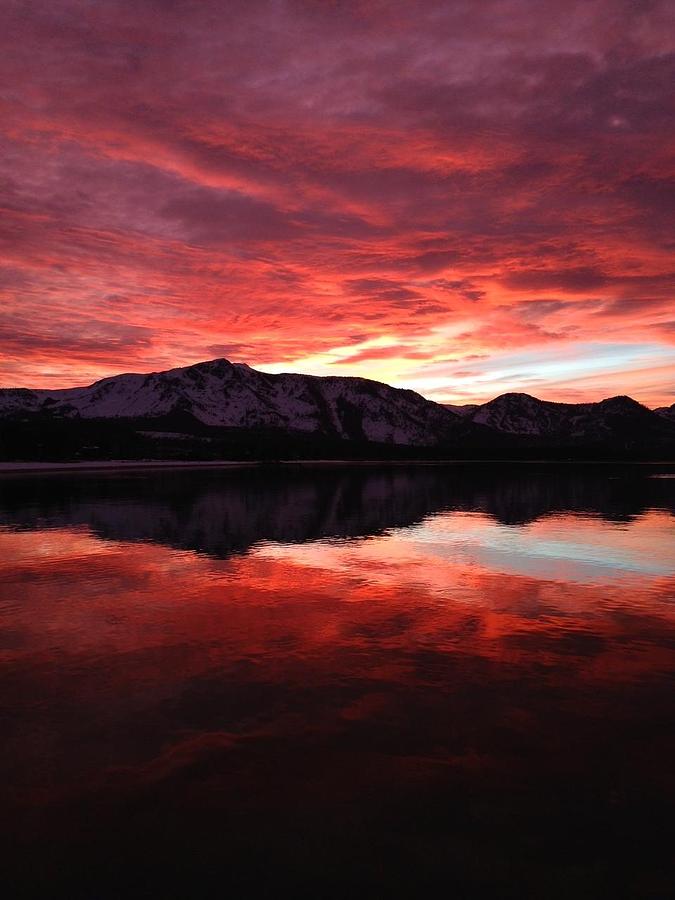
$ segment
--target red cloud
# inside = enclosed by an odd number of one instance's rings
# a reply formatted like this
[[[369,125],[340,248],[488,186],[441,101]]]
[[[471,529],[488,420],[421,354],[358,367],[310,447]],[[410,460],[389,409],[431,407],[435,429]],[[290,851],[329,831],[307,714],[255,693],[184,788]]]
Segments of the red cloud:
[[[7,88],[3,99],[2,204],[2,383],[66,384],[121,370],[166,367],[213,355],[210,347],[235,347],[248,362],[296,366],[337,349],[355,374],[370,375],[369,363],[386,357],[383,351],[345,350],[383,335],[420,360],[547,344],[594,342],[673,345],[671,217],[675,130],[670,86],[675,76],[673,4],[620,2],[514,3],[352,3],[338,15],[330,5],[245,3],[193,5],[110,2],[96,8],[79,0],[10,7],[0,41],[0,77]],[[666,381],[639,398],[653,403],[670,402]],[[620,390],[633,391],[629,374]]]

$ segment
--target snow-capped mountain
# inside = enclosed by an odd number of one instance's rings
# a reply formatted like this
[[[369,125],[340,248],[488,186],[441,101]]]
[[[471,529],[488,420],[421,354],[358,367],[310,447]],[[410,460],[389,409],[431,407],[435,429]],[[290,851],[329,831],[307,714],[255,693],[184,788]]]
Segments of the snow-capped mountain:
[[[271,428],[305,432],[316,432],[338,438],[405,445],[431,446],[450,440],[454,433],[466,433],[466,425],[452,412],[412,391],[398,389],[370,380],[346,377],[320,377],[297,374],[266,374],[243,364],[217,359],[211,361],[151,374],[126,374],[105,378],[87,387],[59,390],[0,389],[0,416],[14,416],[28,413],[88,419],[132,418],[139,419],[157,418],[178,412],[187,413],[203,425],[240,428]]]
[[[500,433],[528,437],[534,442],[543,445],[571,446],[616,441],[638,443],[648,439],[666,441],[674,437],[671,430],[655,412],[627,396],[617,396],[597,402],[573,404],[544,401],[524,393],[506,393],[484,404],[450,408],[466,420],[486,426]]]
[[[618,427],[629,425],[654,425],[654,413],[628,396],[619,396],[606,399],[599,402],[574,404],[543,401],[524,393],[506,393],[484,404],[463,411],[464,417],[476,423],[482,424],[501,432],[513,434],[540,436],[564,435],[573,440],[593,437],[599,439],[608,435]]]
[[[208,451],[213,459],[221,452],[271,452],[280,439],[292,436],[294,454],[323,452],[329,442],[445,449],[462,453],[517,454],[518,449],[573,451],[589,447],[595,455],[675,453],[675,422],[668,408],[653,412],[625,395],[591,403],[572,404],[543,401],[523,393],[506,393],[486,403],[451,407],[435,403],[410,390],[402,390],[372,380],[350,377],[321,377],[298,374],[267,374],[240,363],[219,359],[151,374],[126,374],[105,378],[87,387],[56,390],[0,389],[0,417],[7,422],[0,433],[0,454],[9,459],[20,453],[51,452],[53,441],[59,441],[64,453],[132,453],[157,452],[168,452],[147,447],[147,443],[173,441],[175,455]],[[218,449],[225,433],[237,436],[237,450]],[[176,451],[175,442],[188,436],[201,445]],[[105,423],[104,436],[96,423]]]

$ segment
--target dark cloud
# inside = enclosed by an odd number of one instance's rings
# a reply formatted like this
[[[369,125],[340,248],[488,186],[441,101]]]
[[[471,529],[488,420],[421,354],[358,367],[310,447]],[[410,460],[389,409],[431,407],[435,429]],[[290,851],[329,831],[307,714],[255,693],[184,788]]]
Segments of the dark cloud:
[[[290,237],[298,231],[297,225],[290,220],[289,216],[272,205],[236,192],[201,189],[194,189],[185,195],[175,197],[167,202],[161,210],[165,217],[179,221],[183,227],[188,240],[195,240],[201,243],[219,243],[225,241],[267,241]]]
[[[574,293],[592,291],[602,287],[607,283],[607,275],[590,267],[578,267],[569,269],[557,270],[553,269],[547,270],[534,269],[507,273],[503,279],[503,283],[511,289],[520,290],[537,290],[549,288],[556,288]]]
[[[65,320],[59,323],[43,323],[38,320],[28,320],[16,315],[0,315],[0,343],[7,358],[21,358],[25,356],[39,358],[41,353],[59,351],[78,359],[103,359],[116,360],[120,354],[132,353],[151,348],[153,332],[150,328],[91,319]]]

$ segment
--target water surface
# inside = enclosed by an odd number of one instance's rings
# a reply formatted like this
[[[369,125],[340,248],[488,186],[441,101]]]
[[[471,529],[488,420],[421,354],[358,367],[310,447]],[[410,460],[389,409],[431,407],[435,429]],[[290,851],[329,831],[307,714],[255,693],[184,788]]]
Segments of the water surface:
[[[4,737],[0,762],[6,793],[1,820],[6,872],[18,895],[90,897],[220,896],[248,891],[326,896],[422,896],[440,882],[447,897],[671,897],[670,839],[661,822],[675,811],[675,702],[675,482],[668,467],[491,466],[350,468],[2,478],[0,484],[0,677]]]

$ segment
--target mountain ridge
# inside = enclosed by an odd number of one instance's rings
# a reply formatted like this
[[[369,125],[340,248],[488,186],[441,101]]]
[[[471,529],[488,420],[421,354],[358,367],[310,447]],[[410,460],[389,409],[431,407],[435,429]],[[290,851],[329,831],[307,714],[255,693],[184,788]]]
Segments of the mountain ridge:
[[[188,366],[144,374],[130,373],[104,378],[86,387],[53,390],[20,388],[0,389],[0,418],[25,414],[44,414],[66,418],[157,418],[179,412],[188,412],[203,425],[240,428],[277,428],[310,433],[318,432],[345,440],[427,446],[451,439],[453,430],[463,434],[474,429],[446,408],[410,390],[396,388],[373,380],[343,376],[316,376],[291,373],[273,374],[261,372],[246,365],[220,358]]]
[[[469,449],[560,448],[607,448],[628,454],[663,448],[675,451],[675,420],[669,407],[652,410],[625,395],[577,404],[541,400],[527,393],[507,392],[485,403],[455,406],[436,403],[409,389],[397,388],[374,380],[347,376],[316,376],[297,373],[265,373],[243,364],[220,358],[152,373],[127,373],[106,377],[84,387],[52,389],[0,388],[0,418],[7,433],[32,423],[34,434],[57,426],[63,431],[85,428],[87,422],[107,422],[108,433],[124,421],[145,439],[167,441],[192,436],[206,443],[216,434],[236,434],[240,445],[245,446],[245,435],[256,435],[255,446],[287,436],[293,437],[295,453],[302,453],[303,440],[318,438],[324,443],[367,447],[432,448],[460,451]]]

